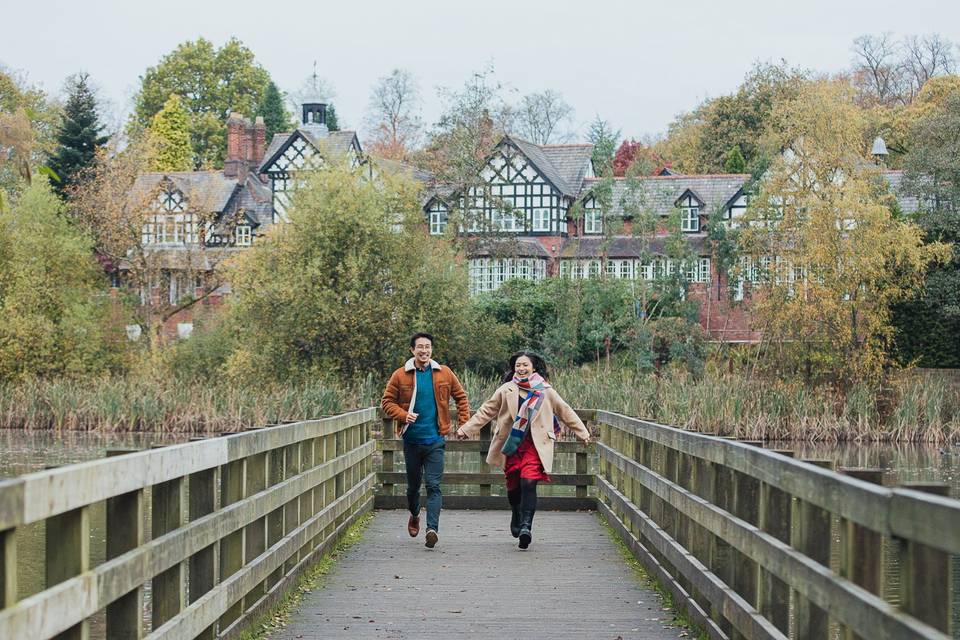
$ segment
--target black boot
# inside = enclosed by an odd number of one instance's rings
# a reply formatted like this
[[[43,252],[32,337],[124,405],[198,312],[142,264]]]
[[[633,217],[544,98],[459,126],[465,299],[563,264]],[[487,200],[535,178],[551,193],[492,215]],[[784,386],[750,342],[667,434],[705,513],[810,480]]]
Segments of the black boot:
[[[519,549],[527,549],[532,541],[532,522],[535,514],[535,510],[522,510],[519,534]]]
[[[520,505],[521,497],[521,491],[517,488],[516,490],[508,492],[508,499],[511,506],[512,512],[510,527],[511,534],[514,538],[518,538],[520,531],[520,523],[522,518]]]

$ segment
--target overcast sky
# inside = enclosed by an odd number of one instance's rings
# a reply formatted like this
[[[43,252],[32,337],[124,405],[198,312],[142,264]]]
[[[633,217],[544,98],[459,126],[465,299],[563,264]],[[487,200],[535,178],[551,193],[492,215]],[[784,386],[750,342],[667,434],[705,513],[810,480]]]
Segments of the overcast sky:
[[[147,3],[140,0],[7,0],[1,14],[4,25],[0,39],[0,64],[26,74],[28,81],[58,95],[68,74],[87,71],[117,115],[129,112],[141,75],[180,43],[203,36],[219,47],[233,35],[249,47],[284,92],[298,89],[317,61],[318,75],[334,86],[337,111],[343,128],[360,127],[372,85],[396,66],[410,70],[421,84],[424,121],[434,123],[441,109],[436,87],[460,87],[468,76],[492,62],[498,79],[520,95],[550,89],[560,92],[574,108],[580,141],[596,113],[609,120],[627,137],[662,133],[676,114],[693,109],[701,100],[734,91],[754,62],[786,60],[792,65],[831,73],[849,67],[851,41],[859,35],[891,31],[897,35],[938,33],[960,44],[960,0],[793,0],[672,0],[647,1],[589,0],[584,2],[505,0],[460,1],[452,0],[363,0],[256,2],[245,0],[165,0]]]

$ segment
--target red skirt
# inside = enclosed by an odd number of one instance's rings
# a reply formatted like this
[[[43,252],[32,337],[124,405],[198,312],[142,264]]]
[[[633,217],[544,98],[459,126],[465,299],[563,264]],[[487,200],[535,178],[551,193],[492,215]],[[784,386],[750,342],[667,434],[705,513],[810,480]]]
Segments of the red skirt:
[[[551,482],[550,475],[545,472],[544,468],[532,439],[528,433],[519,446],[515,453],[506,457],[506,463],[504,468],[507,490],[511,491],[520,487],[520,478]]]

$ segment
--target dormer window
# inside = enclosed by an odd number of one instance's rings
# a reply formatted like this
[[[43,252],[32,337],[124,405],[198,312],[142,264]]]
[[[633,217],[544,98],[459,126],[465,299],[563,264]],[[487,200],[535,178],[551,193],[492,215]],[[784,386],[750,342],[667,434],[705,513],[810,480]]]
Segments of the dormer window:
[[[681,210],[681,231],[691,233],[700,231],[700,210],[703,203],[694,195],[689,190],[677,201],[677,205]]]
[[[185,198],[179,190],[170,185],[157,198],[154,204],[152,213],[147,215],[143,226],[141,240],[143,245],[152,245],[156,244],[173,245],[193,244],[197,243],[198,231],[194,214],[185,212]]]
[[[239,247],[249,247],[252,243],[252,230],[250,225],[242,224],[244,225],[238,225],[235,229],[235,245]]]

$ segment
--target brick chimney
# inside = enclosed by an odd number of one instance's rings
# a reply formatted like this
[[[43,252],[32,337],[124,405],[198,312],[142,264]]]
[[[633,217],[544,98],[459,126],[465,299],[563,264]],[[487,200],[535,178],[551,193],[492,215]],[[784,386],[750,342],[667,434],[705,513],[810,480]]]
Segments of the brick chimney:
[[[266,149],[266,127],[262,116],[257,116],[253,125],[252,132],[252,137],[251,154],[248,159],[250,170],[256,172],[260,164],[265,160],[264,156]]]
[[[238,177],[247,165],[246,159],[248,154],[246,148],[250,143],[245,144],[247,121],[238,113],[232,112],[227,121],[227,147],[224,165],[224,176],[229,177]]]

